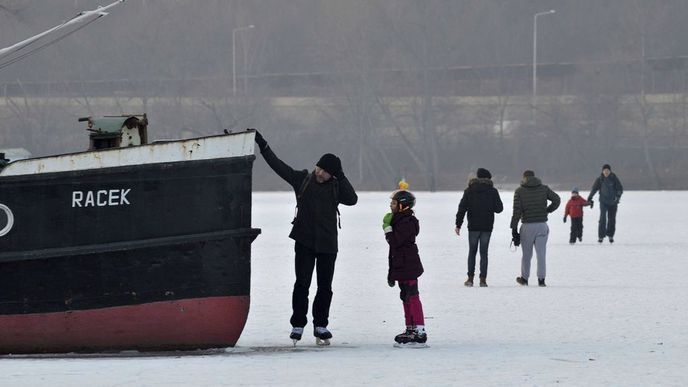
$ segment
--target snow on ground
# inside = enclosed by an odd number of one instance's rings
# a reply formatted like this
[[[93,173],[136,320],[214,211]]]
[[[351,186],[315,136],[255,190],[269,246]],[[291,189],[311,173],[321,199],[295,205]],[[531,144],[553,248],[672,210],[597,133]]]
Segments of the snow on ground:
[[[317,348],[308,334],[295,350],[288,339],[293,265],[293,242],[287,237],[294,210],[293,193],[255,193],[253,225],[264,230],[253,245],[252,304],[247,326],[236,348],[223,352],[207,352],[195,355],[121,354],[117,356],[0,357],[0,385],[102,386],[359,385],[684,385],[688,355],[687,298],[688,252],[688,192],[628,192],[622,197],[615,245],[596,243],[597,207],[586,211],[583,245],[568,245],[568,224],[563,224],[563,204],[570,194],[562,193],[562,207],[550,217],[547,288],[519,287],[514,281],[520,269],[520,253],[509,251],[509,223],[512,192],[503,192],[506,211],[497,217],[491,245],[488,288],[464,288],[468,236],[456,237],[452,231],[459,193],[419,193],[416,212],[422,226],[418,245],[426,270],[419,283],[431,348],[423,349],[393,349],[393,337],[404,329],[403,313],[397,290],[386,285],[387,248],[380,224],[389,202],[388,193],[362,193],[357,207],[342,207],[342,225],[330,325],[335,337],[330,348]]]

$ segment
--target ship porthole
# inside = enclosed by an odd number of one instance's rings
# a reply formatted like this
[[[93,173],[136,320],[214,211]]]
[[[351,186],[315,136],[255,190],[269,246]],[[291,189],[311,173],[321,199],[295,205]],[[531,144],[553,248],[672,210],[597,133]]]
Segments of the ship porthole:
[[[0,204],[0,211],[3,211],[6,215],[7,219],[7,223],[4,227],[0,229],[0,237],[1,237],[7,234],[12,229],[14,221],[14,217],[12,212],[9,207],[3,204]]]

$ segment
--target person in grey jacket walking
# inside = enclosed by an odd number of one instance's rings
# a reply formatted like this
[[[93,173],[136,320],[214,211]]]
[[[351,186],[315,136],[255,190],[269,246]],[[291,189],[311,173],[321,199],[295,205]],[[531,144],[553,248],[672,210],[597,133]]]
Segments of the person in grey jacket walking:
[[[609,163],[602,166],[602,173],[595,181],[588,197],[588,202],[593,203],[592,199],[599,190],[599,202],[600,214],[598,230],[598,242],[602,243],[604,238],[608,236],[610,244],[614,242],[614,238],[616,225],[616,216],[619,202],[623,191],[623,187],[617,176],[612,172]]]
[[[513,212],[511,223],[512,234],[515,241],[520,240],[522,252],[521,269],[521,275],[515,279],[519,285],[527,286],[530,273],[530,267],[534,246],[537,256],[537,273],[539,286],[544,287],[546,274],[546,247],[549,231],[547,223],[547,215],[553,212],[559,207],[561,200],[559,196],[547,186],[542,184],[541,180],[536,177],[533,171],[527,169],[523,174],[520,187],[514,192]],[[518,232],[518,221],[523,222]]]

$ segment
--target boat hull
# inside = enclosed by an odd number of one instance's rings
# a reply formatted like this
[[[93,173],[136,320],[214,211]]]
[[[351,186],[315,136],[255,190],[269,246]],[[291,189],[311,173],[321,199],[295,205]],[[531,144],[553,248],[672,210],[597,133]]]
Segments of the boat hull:
[[[0,280],[0,353],[88,352],[118,350],[196,349],[231,346],[235,344],[246,322],[250,301],[251,243],[261,231],[251,227],[251,208],[253,133],[246,133],[122,149],[59,156],[10,164],[0,175]]]
[[[125,350],[176,350],[214,348],[234,346],[243,330],[249,310],[249,295],[243,296],[226,296],[173,300],[97,309],[0,316],[0,325],[4,332],[0,339],[0,347],[3,353],[21,354],[36,353],[91,352]]]

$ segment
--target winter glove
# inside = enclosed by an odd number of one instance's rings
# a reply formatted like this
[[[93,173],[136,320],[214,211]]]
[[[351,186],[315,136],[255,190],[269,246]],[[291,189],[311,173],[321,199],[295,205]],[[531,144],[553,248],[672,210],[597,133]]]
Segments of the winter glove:
[[[516,245],[516,247],[520,246],[520,235],[516,228],[513,228],[512,231],[512,241],[515,247]]]
[[[563,222],[566,223],[567,221],[567,216],[565,215],[563,219]]]
[[[388,278],[387,283],[389,287],[394,287],[395,285],[395,281],[390,279],[389,280]]]
[[[261,152],[262,152],[269,147],[266,141],[263,137],[258,131],[254,129],[255,131],[255,141],[258,145]]]
[[[594,202],[593,200],[589,200],[588,202],[591,209],[593,208]]]
[[[383,222],[382,227],[385,233],[392,232],[392,228],[391,223],[393,215],[391,212],[386,214],[385,214],[383,218]]]

